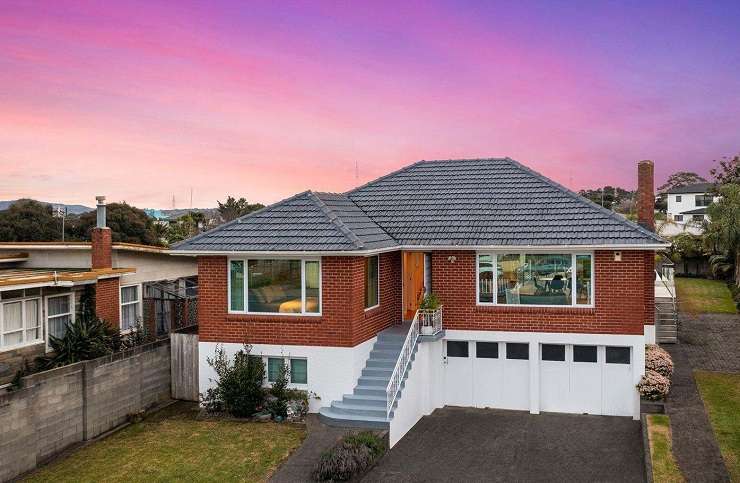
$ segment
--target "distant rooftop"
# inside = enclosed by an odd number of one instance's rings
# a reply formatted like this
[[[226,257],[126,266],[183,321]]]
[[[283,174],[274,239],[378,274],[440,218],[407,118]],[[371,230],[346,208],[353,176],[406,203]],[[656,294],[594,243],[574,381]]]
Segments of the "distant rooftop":
[[[668,194],[700,194],[707,193],[713,190],[715,185],[712,183],[695,183],[679,187],[673,188],[667,191]]]

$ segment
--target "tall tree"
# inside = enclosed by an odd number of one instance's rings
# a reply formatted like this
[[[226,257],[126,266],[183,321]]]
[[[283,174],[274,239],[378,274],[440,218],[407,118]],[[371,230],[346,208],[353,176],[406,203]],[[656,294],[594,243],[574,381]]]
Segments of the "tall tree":
[[[719,187],[720,200],[711,204],[707,209],[710,220],[705,235],[705,243],[717,253],[726,255],[728,260],[734,262],[734,281],[740,288],[740,184],[729,183]]]
[[[704,183],[708,181],[696,173],[692,172],[680,171],[670,175],[666,182],[658,188],[658,192],[664,192],[671,189],[685,186],[698,183]]]
[[[152,245],[162,245],[154,226],[154,221],[143,210],[123,203],[111,203],[107,205],[107,226],[111,229],[113,241],[118,242],[134,243]],[[96,225],[96,211],[81,214],[78,221],[70,230],[80,239],[89,240],[91,231]]]
[[[32,199],[21,199],[12,204],[8,209],[0,212],[0,241],[18,242],[41,241],[54,241],[61,240],[61,220],[53,217],[52,206]]]
[[[725,156],[720,160],[715,160],[718,165],[710,170],[710,174],[714,177],[717,185],[734,184],[740,184],[740,155],[737,155],[731,158]]]
[[[238,200],[231,196],[228,196],[225,203],[217,201],[218,205],[217,209],[223,222],[228,222],[262,208],[265,206],[259,203],[251,204],[243,197],[239,198]]]

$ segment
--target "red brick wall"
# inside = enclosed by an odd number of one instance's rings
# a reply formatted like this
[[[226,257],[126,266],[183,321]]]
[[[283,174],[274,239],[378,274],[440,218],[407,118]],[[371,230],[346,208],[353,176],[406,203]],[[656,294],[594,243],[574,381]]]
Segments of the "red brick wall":
[[[622,262],[614,262],[614,251],[596,251],[595,256],[595,308],[578,308],[574,307],[550,308],[504,306],[476,306],[476,278],[475,251],[440,251],[432,254],[432,288],[444,304],[443,323],[446,329],[594,333],[643,334],[645,323],[652,324],[654,319],[654,253],[645,251],[622,251]],[[453,264],[447,260],[452,254],[457,258]]]
[[[112,236],[110,228],[93,228],[91,232],[91,254],[92,252],[91,266],[93,269],[112,268]]]
[[[400,320],[401,307],[400,294],[400,252],[380,255],[380,306],[365,312],[364,307],[364,257],[322,257],[322,316],[263,315],[227,314],[227,257],[198,257],[199,294],[198,311],[199,339],[203,341],[220,342],[332,346],[351,347],[371,338],[380,330]]]
[[[120,299],[119,278],[109,278],[107,279],[100,279],[97,281],[95,297],[96,313],[97,317],[105,321],[111,326],[116,328],[120,327]]]

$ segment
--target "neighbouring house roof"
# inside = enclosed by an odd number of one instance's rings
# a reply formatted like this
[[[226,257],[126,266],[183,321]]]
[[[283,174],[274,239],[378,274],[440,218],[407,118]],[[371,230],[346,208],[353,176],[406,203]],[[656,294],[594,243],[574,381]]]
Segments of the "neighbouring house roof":
[[[418,162],[343,194],[304,192],[174,245],[175,252],[251,252],[356,251],[419,246],[432,247],[557,246],[561,245],[614,246],[665,245],[665,241],[653,233],[609,210],[603,208],[509,158],[493,158]]]
[[[711,192],[714,188],[714,183],[696,183],[688,185],[674,188],[667,190],[667,194],[701,194]]]
[[[91,242],[81,241],[52,241],[50,242],[0,242],[0,250],[8,249],[28,250],[39,249],[62,250],[91,250]],[[113,250],[130,251],[157,253],[166,253],[170,250],[166,247],[120,242],[115,242],[111,245]]]
[[[696,208],[698,209],[696,209],[682,212],[679,214],[706,214],[707,212],[707,207]]]
[[[90,270],[82,269],[40,268],[9,268],[7,269],[0,269],[0,288],[24,285],[54,285],[71,286],[77,284],[95,281],[101,278],[105,278],[118,277],[127,273],[132,273],[136,271],[134,268],[115,268]]]

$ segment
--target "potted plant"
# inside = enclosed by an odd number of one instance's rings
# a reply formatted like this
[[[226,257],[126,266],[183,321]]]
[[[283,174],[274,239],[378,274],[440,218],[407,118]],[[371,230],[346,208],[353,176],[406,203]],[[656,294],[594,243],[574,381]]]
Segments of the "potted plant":
[[[421,335],[432,335],[435,333],[435,329],[433,321],[434,313],[438,310],[440,310],[442,306],[438,297],[435,294],[431,293],[424,296],[420,304],[421,316]]]

